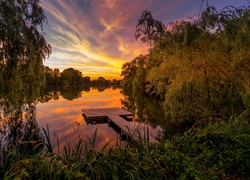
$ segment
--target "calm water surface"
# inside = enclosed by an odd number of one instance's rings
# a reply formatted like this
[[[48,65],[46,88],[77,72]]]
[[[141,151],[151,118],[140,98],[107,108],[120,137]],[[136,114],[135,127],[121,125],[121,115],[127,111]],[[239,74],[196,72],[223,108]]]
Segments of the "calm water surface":
[[[51,138],[56,151],[57,148],[56,143],[57,145],[56,137],[60,138],[59,139],[60,151],[70,140],[71,146],[76,145],[80,138],[87,140],[92,137],[97,127],[98,130],[98,135],[96,141],[96,148],[100,149],[110,141],[109,146],[110,147],[118,143],[122,145],[126,143],[121,140],[116,128],[115,129],[107,124],[87,124],[84,119],[82,115],[82,109],[87,108],[101,108],[120,107],[127,108],[122,105],[122,101],[124,101],[124,96],[119,88],[115,89],[111,88],[106,89],[100,92],[96,89],[91,88],[88,92],[84,91],[80,92],[79,96],[80,97],[72,100],[68,100],[64,98],[59,93],[54,100],[50,100],[47,102],[42,103],[40,102],[36,105],[37,111],[36,118],[39,126],[44,128],[48,125],[49,127]],[[156,136],[161,130],[160,126],[154,126],[154,128],[148,126],[151,135]],[[138,123],[135,116],[134,120],[131,122],[135,127],[144,128],[147,126],[143,123]]]

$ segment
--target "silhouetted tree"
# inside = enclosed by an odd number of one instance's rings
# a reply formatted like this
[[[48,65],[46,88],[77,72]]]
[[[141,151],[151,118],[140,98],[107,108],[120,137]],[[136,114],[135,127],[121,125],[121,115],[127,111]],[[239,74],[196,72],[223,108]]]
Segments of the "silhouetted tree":
[[[54,82],[56,86],[58,86],[60,82],[60,70],[57,68],[56,68],[53,70],[54,74]]]
[[[46,78],[46,83],[47,87],[49,85],[54,85],[55,84],[54,77],[54,73],[52,69],[47,66],[44,67]]]
[[[89,76],[85,76],[87,77],[83,77],[83,85],[86,86],[90,86],[91,85],[91,81]]]
[[[78,87],[83,85],[83,80],[82,73],[79,71],[72,68],[67,68],[69,69],[66,69],[62,72],[60,77],[61,85],[64,86]]]
[[[150,11],[144,10],[136,26],[136,30],[135,35],[136,40],[139,39],[144,42],[148,43],[149,45],[153,45],[155,40],[163,35],[165,31],[165,25],[161,22],[157,20],[153,19],[152,15],[151,15]]]
[[[31,97],[40,92],[40,88],[44,85],[45,79],[43,66],[43,62],[47,56],[48,57],[51,52],[51,47],[45,40],[42,27],[46,19],[43,9],[39,5],[39,0],[30,1],[32,0],[0,0],[0,80],[1,86],[0,90],[6,94],[3,95],[6,103],[14,103],[13,99],[23,97],[26,90]],[[20,99],[19,103],[21,103]]]

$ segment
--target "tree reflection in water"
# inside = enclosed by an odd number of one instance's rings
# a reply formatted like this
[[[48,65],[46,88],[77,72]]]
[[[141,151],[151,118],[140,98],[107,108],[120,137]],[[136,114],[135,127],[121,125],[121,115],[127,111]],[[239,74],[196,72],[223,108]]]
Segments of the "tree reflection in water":
[[[22,111],[18,110],[8,114],[4,113],[1,114],[1,127],[0,131],[1,141],[1,147],[2,151],[12,151],[14,147],[15,148],[20,152],[24,151],[24,146],[27,150],[31,150],[39,144],[43,143],[43,138],[37,123],[36,118],[36,113],[35,106],[36,105],[32,104],[31,105],[27,105],[23,106]]]
[[[164,138],[168,138],[174,135],[179,131],[182,125],[177,123],[171,123],[164,118],[164,112],[162,108],[161,102],[159,100],[151,98],[147,96],[142,92],[141,93],[139,92],[136,94],[122,90],[122,92],[120,92],[124,94],[124,100],[121,100],[121,101],[123,108],[135,114],[135,120],[140,123],[142,123],[149,124],[152,128],[159,129],[157,133],[157,135],[159,139]],[[157,128],[160,126],[162,128]]]
[[[5,152],[11,153],[12,152],[17,152],[23,155],[27,154],[31,154],[43,148],[43,136],[36,120],[36,106],[37,100],[40,94],[40,90],[37,90],[35,86],[41,87],[39,83],[27,84],[17,87],[13,86],[12,88],[10,83],[7,88],[7,82],[4,89],[9,89],[9,91],[0,91],[0,164],[4,161],[5,156]]]
[[[1,122],[0,133],[1,138],[0,141],[0,145],[1,151],[6,150],[11,151],[13,148],[13,146],[22,151],[24,147],[29,146],[29,150],[30,149],[43,141],[43,136],[37,122],[36,117],[36,105],[38,102],[45,103],[51,100],[58,100],[62,97],[66,99],[71,100],[76,99],[82,96],[83,91],[89,92],[90,87],[74,88],[63,89],[49,88],[43,90],[41,94],[34,94],[34,93],[30,96],[25,92],[29,92],[22,89],[21,94],[16,94],[14,98],[12,95],[12,101],[5,93],[5,97],[0,93],[0,124]],[[124,109],[126,109],[135,114],[135,119],[134,123],[138,124],[142,128],[146,129],[149,128],[153,129],[154,133],[158,135],[165,133],[170,134],[176,130],[169,125],[164,122],[166,122],[163,116],[163,112],[161,109],[161,105],[158,101],[148,98],[142,94],[138,93],[136,96],[128,93],[120,92],[124,94],[124,100],[120,100]],[[15,99],[15,103],[9,103],[14,102]]]
[[[8,88],[13,90],[7,93],[3,91],[0,91],[0,152],[8,151],[12,151],[16,148],[19,152],[30,150],[38,150],[33,148],[37,147],[42,148],[44,140],[44,137],[38,124],[36,118],[36,105],[38,102],[45,103],[51,100],[58,100],[61,95],[64,99],[71,100],[81,97],[81,92],[84,91],[88,92],[91,87],[68,88],[62,88],[58,89],[54,87],[45,88],[41,91],[34,91],[30,94],[30,89],[32,89],[35,84],[28,85],[22,86],[24,88],[18,91],[14,88],[8,87]],[[105,87],[101,88],[105,90]],[[33,153],[29,151],[28,153]]]

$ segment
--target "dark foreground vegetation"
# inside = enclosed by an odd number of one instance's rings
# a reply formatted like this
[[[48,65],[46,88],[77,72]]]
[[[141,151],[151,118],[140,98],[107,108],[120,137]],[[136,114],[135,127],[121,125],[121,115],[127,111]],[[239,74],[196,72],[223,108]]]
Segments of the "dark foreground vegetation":
[[[66,147],[63,155],[59,155],[52,151],[52,146],[49,140],[49,131],[44,131],[47,138],[46,149],[39,147],[39,143],[33,142],[33,150],[26,147],[8,153],[4,157],[2,173],[2,178],[7,179],[104,179],[248,179],[250,175],[249,169],[250,167],[250,131],[249,124],[239,119],[233,119],[228,123],[210,121],[197,128],[187,131],[183,134],[178,134],[172,138],[159,143],[147,144],[143,140],[136,145],[129,143],[124,147],[119,146],[108,148],[108,144],[101,150],[95,150],[96,131],[92,138],[86,141],[80,140],[73,150],[70,146]]]
[[[229,6],[218,12],[212,7],[207,7],[203,10],[189,22],[182,21],[173,23],[166,26],[159,21],[154,20],[150,12],[144,11],[136,27],[135,39],[140,39],[151,46],[148,54],[137,57],[123,66],[123,91],[128,94],[132,92],[135,96],[139,93],[159,100],[163,106],[164,112],[160,119],[169,123],[175,123],[180,125],[180,132],[158,143],[148,144],[142,140],[135,144],[128,141],[126,147],[116,146],[111,148],[107,145],[101,150],[96,150],[95,145],[97,130],[93,136],[87,140],[80,139],[78,144],[73,149],[69,142],[62,155],[52,151],[53,147],[50,141],[49,130],[40,131],[35,118],[35,108],[36,96],[46,84],[57,83],[57,81],[49,82],[43,63],[44,59],[51,53],[51,48],[44,38],[43,33],[38,30],[46,19],[43,11],[39,6],[39,1],[16,0],[0,1],[0,85],[0,117],[1,127],[0,135],[2,147],[2,137],[4,133],[10,136],[7,148],[0,151],[0,179],[250,179],[250,157],[250,70],[250,12],[249,8],[243,7],[237,8]],[[61,86],[78,86],[78,78],[67,78],[74,74],[81,75],[73,69],[69,69],[66,76],[61,75]],[[23,118],[27,118],[29,123],[20,123]],[[57,80],[57,76],[53,76],[52,80]],[[58,74],[56,69],[53,75]]]

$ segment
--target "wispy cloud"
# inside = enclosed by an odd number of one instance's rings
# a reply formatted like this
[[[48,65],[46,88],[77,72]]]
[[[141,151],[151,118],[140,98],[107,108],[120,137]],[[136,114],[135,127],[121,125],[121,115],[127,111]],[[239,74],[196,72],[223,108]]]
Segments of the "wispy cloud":
[[[51,56],[44,63],[52,68],[60,68],[61,70],[72,67],[81,71],[86,75],[93,77],[103,76],[109,78],[120,78],[122,64],[133,59],[140,54],[146,53],[148,48],[145,44],[135,41],[134,34],[136,24],[141,14],[145,10],[150,10],[154,17],[166,24],[171,21],[186,17],[193,14],[198,8],[201,2],[200,0],[193,0],[191,4],[189,0],[172,1],[160,0],[141,0],[137,1],[131,0],[52,0],[48,1],[42,1],[41,5],[45,11],[48,21],[45,27],[46,39],[51,44],[53,51]]]

